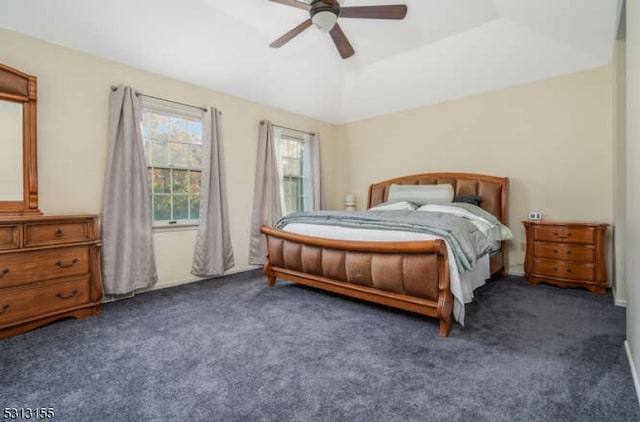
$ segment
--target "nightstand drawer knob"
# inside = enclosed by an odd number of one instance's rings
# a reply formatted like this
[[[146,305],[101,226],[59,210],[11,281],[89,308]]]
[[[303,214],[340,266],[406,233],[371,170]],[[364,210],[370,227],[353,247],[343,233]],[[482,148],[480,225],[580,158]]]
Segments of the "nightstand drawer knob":
[[[5,303],[0,310],[0,314],[4,313],[10,306],[9,304]]]
[[[61,229],[57,228],[59,229],[56,229],[55,234],[56,237],[58,237],[62,236],[63,233]]]
[[[0,271],[0,279],[2,278],[10,271],[9,268],[6,268],[2,269],[2,271]]]
[[[566,271],[567,273],[571,273],[573,271],[571,269],[567,269]]]

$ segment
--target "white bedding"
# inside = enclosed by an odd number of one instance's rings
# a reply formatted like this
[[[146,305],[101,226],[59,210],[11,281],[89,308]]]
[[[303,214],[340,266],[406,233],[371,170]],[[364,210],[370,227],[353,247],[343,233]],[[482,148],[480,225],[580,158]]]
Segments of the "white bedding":
[[[428,240],[440,239],[440,237],[428,234],[402,231],[366,229],[361,229],[298,223],[293,223],[283,227],[284,231],[310,236],[333,239],[344,240],[379,241],[395,241]],[[449,270],[450,276],[450,287],[454,298],[453,315],[455,320],[463,326],[465,314],[464,304],[472,301],[474,290],[483,285],[490,276],[489,255],[485,254],[477,260],[472,271],[460,274],[451,248],[447,245]]]

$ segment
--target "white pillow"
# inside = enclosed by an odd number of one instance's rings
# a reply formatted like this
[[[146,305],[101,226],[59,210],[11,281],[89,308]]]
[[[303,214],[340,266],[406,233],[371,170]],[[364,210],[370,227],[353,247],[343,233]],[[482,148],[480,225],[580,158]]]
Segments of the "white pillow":
[[[399,201],[397,202],[386,202],[382,203],[370,208],[369,210],[385,210],[389,211],[394,210],[414,210],[418,207],[416,205],[410,202],[406,201]]]
[[[438,203],[451,203],[454,197],[454,192],[451,184],[416,185],[404,185],[392,184],[389,188],[387,200],[389,202],[406,201],[414,202],[419,204]]]

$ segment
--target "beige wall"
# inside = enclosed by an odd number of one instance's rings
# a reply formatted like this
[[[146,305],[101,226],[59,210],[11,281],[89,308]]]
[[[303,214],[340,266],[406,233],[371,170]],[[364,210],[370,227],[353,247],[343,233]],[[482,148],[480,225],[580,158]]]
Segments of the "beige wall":
[[[524,254],[524,230],[520,222],[530,210],[541,211],[545,218],[612,221],[613,87],[613,68],[609,66],[344,125],[336,126],[56,46],[0,29],[0,61],[39,77],[39,158],[41,209],[46,213],[77,212],[100,213],[106,146],[109,86],[121,83],[133,86],[144,93],[199,105],[214,105],[224,113],[222,118],[232,239],[237,264],[233,271],[252,268],[247,264],[250,211],[252,201],[258,122],[265,118],[282,125],[321,133],[324,182],[328,208],[341,208],[345,193],[357,193],[359,205],[363,209],[368,184],[404,174],[434,171],[460,171],[504,175],[510,178],[510,224],[516,236],[511,246],[510,273],[521,273]],[[154,236],[161,283],[166,285],[193,278],[189,273],[195,230],[156,232]]]
[[[312,132],[319,131],[324,144],[322,152],[322,165],[327,169],[331,164],[335,153],[332,148],[335,128],[330,124],[189,84],[50,44],[4,30],[0,30],[0,62],[38,77],[38,140],[40,207],[45,214],[78,212],[101,213],[107,139],[108,101],[111,85],[123,84],[132,86],[144,93],[191,104],[216,107],[222,111],[222,130],[226,159],[227,183],[232,241],[236,260],[235,271],[251,268],[248,264],[248,252],[250,213],[252,203],[259,120],[266,119],[278,124]],[[196,231],[155,232],[154,237],[160,284],[170,284],[195,278],[189,273]],[[329,170],[325,182],[326,189],[331,191],[336,181]]]
[[[625,257],[626,283],[628,300],[627,311],[627,343],[637,392],[640,399],[640,384],[637,371],[640,367],[640,262],[638,255],[640,248],[640,182],[640,122],[640,66],[640,4],[636,1],[627,1],[626,6],[627,30],[626,68],[627,98],[626,141],[627,159],[626,218],[625,236],[626,240]]]
[[[626,67],[626,41],[617,39],[615,46],[614,55],[614,88],[613,92],[614,138],[613,169],[613,228],[614,237],[613,248],[614,254],[613,281],[614,296],[618,304],[625,305],[627,297],[626,290],[625,256],[626,198]]]
[[[593,220],[612,222],[612,106],[613,74],[612,67],[608,66],[574,74],[490,92],[444,103],[339,126],[337,134],[340,155],[346,157],[337,170],[344,183],[336,194],[341,196],[348,192],[357,193],[359,208],[365,207],[367,187],[370,183],[402,175],[425,172],[452,171],[483,173],[510,177],[509,224],[516,237],[510,244],[510,273],[521,273],[524,256],[525,235],[521,222],[530,210],[541,211],[546,219]]]

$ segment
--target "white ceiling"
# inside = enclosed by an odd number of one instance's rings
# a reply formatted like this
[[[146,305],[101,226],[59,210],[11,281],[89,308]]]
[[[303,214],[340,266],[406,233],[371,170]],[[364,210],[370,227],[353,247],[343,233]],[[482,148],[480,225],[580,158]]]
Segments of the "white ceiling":
[[[407,18],[395,21],[341,18],[339,23],[356,51],[354,56],[346,60],[340,58],[329,35],[311,27],[279,49],[268,48],[271,42],[307,18],[307,11],[263,0],[0,0],[0,27],[205,87],[334,123],[343,123],[608,64],[611,60],[621,0],[341,0],[343,6],[375,5],[405,3],[408,7]]]

